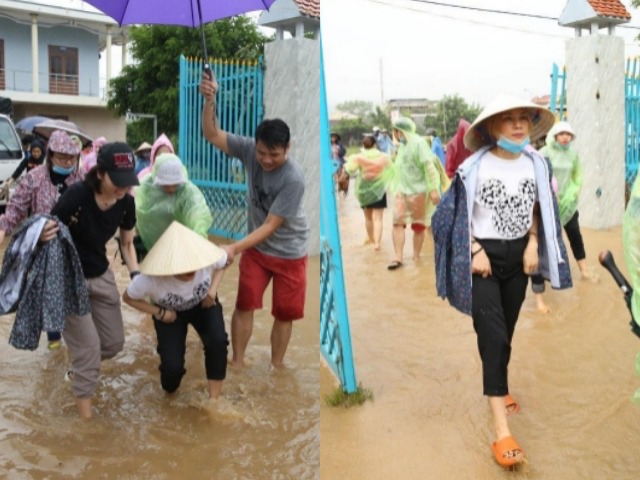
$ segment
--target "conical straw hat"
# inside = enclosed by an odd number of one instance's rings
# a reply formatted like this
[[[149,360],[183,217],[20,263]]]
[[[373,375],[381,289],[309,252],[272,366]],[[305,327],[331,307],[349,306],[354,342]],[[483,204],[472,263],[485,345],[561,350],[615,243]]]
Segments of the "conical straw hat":
[[[219,247],[178,222],[174,220],[150,250],[140,265],[141,272],[147,275],[158,276],[168,276],[186,273],[198,270],[214,264],[223,257],[224,251]]]
[[[492,142],[486,130],[486,121],[493,116],[514,109],[529,109],[532,113],[532,125],[529,135],[532,140],[536,140],[546,135],[549,130],[555,123],[555,116],[551,111],[532,102],[505,95],[500,95],[490,102],[479,115],[468,129],[463,138],[465,146],[470,150],[475,151]]]

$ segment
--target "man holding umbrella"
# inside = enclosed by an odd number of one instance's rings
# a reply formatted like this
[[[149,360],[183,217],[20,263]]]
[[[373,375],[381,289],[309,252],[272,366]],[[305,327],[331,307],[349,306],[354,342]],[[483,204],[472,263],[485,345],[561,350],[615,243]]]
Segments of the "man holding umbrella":
[[[272,312],[274,319],[271,335],[271,364],[276,367],[281,367],[292,332],[292,321],[303,318],[306,286],[307,246],[309,229],[303,206],[303,198],[305,183],[302,167],[288,156],[290,145],[290,131],[286,123],[279,119],[264,120],[257,128],[255,139],[231,134],[220,129],[216,113],[216,96],[219,85],[205,71],[200,86],[200,92],[205,99],[202,118],[204,136],[216,147],[232,157],[237,158],[244,164],[247,173],[249,194],[248,235],[235,243],[224,246],[230,264],[236,254],[242,253],[239,264],[240,274],[236,307],[232,316],[231,331],[233,354],[233,365],[244,367],[245,351],[252,333],[254,310],[262,307],[262,298],[269,282],[273,278]]]

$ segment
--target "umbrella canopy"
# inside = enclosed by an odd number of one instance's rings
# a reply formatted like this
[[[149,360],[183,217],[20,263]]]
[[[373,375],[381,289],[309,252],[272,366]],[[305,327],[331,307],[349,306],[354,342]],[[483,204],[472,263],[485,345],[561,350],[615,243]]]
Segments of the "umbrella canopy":
[[[18,130],[19,134],[23,135],[29,133],[31,133],[35,125],[51,120],[50,118],[42,116],[33,116],[29,117],[26,117],[22,119],[15,124],[16,129]]]
[[[175,25],[180,26],[197,27],[202,24],[220,19],[253,11],[268,9],[275,0],[135,0],[84,0],[115,20],[121,25],[142,24]]]
[[[69,121],[59,120],[49,120],[38,124],[33,129],[33,133],[41,136],[48,140],[52,132],[56,130],[61,130],[66,132],[70,135],[74,135],[78,136],[82,143],[83,147],[85,147],[94,140],[91,137],[77,127],[75,123]]]
[[[253,11],[268,9],[275,0],[123,0],[84,0],[88,3],[117,21],[119,25],[143,24],[166,25],[197,27],[209,22]],[[203,49],[205,62],[204,69],[211,76],[208,59],[204,30],[201,27]]]

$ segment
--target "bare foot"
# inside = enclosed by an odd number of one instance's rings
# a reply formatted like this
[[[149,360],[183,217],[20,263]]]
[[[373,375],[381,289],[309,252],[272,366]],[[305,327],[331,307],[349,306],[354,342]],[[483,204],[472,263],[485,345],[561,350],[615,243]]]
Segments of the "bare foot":
[[[369,239],[370,238],[365,238],[364,242],[363,243],[364,246],[369,245],[374,243],[373,240]]]
[[[374,244],[374,251],[380,251],[381,245],[379,244]]]
[[[538,312],[545,314],[551,313],[549,312],[551,311],[550,307],[543,303],[539,303],[538,302],[537,307]]]

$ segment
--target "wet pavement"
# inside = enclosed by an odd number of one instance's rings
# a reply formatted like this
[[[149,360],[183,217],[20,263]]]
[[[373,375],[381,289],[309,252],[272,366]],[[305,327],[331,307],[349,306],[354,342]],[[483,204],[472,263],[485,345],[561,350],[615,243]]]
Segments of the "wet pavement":
[[[202,347],[196,334],[191,329],[187,341],[186,374],[177,393],[168,396],[160,387],[154,328],[149,317],[123,305],[126,339],[124,350],[115,359],[103,362],[100,385],[94,399],[94,418],[88,421],[78,420],[70,384],[62,380],[69,363],[66,349],[50,352],[43,333],[40,347],[34,352],[16,350],[7,343],[14,315],[0,316],[0,366],[0,478],[11,480],[42,479],[124,479],[128,480],[211,479],[318,479],[320,442],[319,428],[318,335],[319,313],[318,293],[319,265],[318,256],[309,261],[306,318],[295,324],[283,370],[271,370],[269,338],[272,320],[269,314],[270,290],[265,298],[266,309],[256,313],[254,333],[247,351],[248,367],[243,370],[229,368],[221,400],[214,405],[208,400]],[[228,333],[237,288],[237,261],[226,273],[219,292]],[[129,278],[118,257],[112,262],[121,292],[125,289]],[[115,242],[109,243],[109,254],[113,257]]]
[[[632,404],[631,397],[640,384],[640,378],[635,372],[635,358],[640,349],[640,340],[629,331],[629,315],[620,292],[609,275],[597,262],[597,254],[604,249],[611,249],[619,265],[623,267],[621,227],[606,231],[583,229],[588,263],[597,281],[580,280],[576,262],[571,261],[575,287],[561,292],[548,288],[544,298],[552,310],[548,315],[538,313],[533,295],[528,291],[514,338],[510,372],[510,390],[521,404],[521,411],[509,419],[512,432],[526,453],[527,463],[516,472],[503,471],[493,459],[490,446],[494,438],[488,401],[482,396],[481,367],[470,317],[464,316],[436,296],[432,240],[427,238],[419,264],[411,261],[411,238],[407,237],[404,266],[392,272],[385,267],[393,257],[390,208],[385,211],[382,252],[374,252],[372,246],[364,246],[364,217],[353,195],[338,201],[346,284],[357,380],[375,396],[373,401],[351,409],[328,407],[322,399],[320,408],[322,445],[320,459],[321,479],[481,479],[513,478],[542,480],[555,479],[640,479],[640,458],[636,452],[640,441],[640,405]],[[323,398],[337,386],[331,371],[321,364],[320,393]]]

